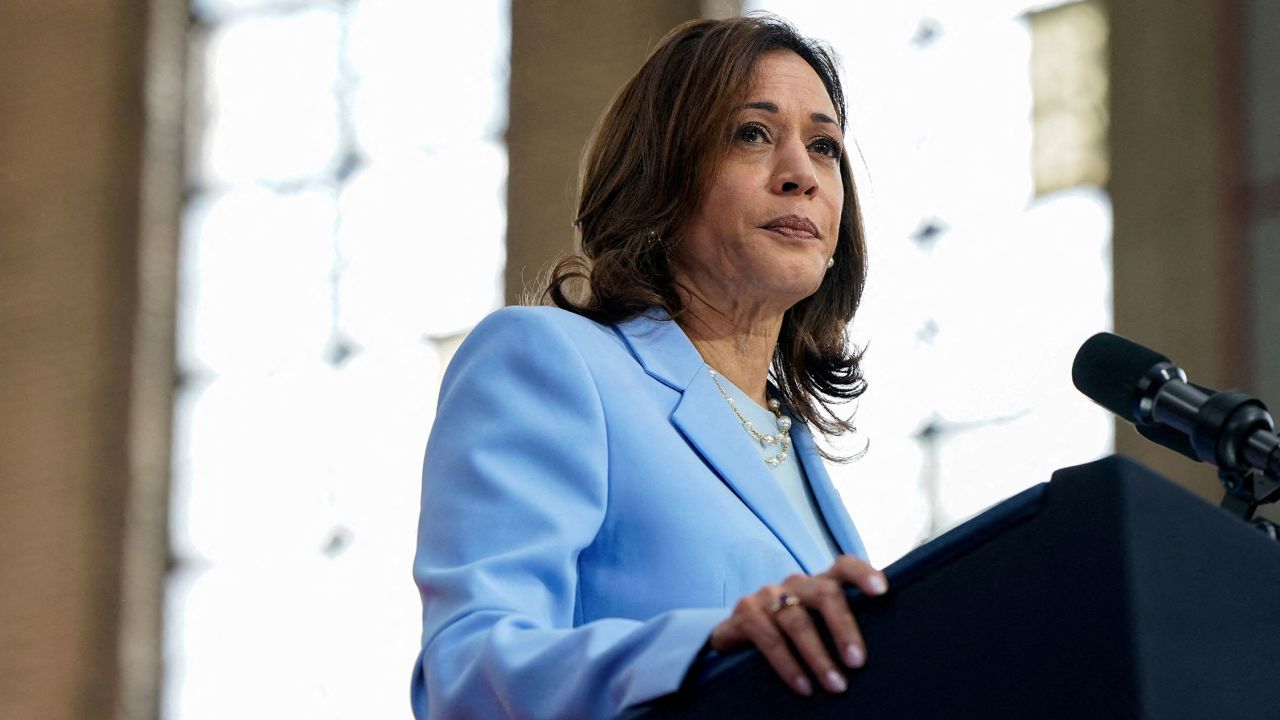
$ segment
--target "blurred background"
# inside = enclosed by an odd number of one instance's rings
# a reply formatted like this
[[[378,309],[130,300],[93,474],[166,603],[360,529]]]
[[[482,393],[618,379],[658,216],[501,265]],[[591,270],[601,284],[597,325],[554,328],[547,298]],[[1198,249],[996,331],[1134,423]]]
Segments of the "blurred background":
[[[1280,400],[1280,288],[1265,280],[1280,258],[1280,5],[1267,0],[859,1],[601,0],[7,0],[0,8],[0,642],[0,718],[408,718],[408,682],[421,626],[411,574],[420,466],[440,375],[465,332],[493,308],[520,300],[552,258],[572,247],[571,222],[581,148],[609,100],[668,29],[687,19],[775,11],[833,46],[843,61],[855,169],[871,244],[871,281],[850,335],[867,349],[868,393],[852,407],[860,431],[836,448],[866,455],[831,472],[878,566],[1057,469],[1121,450],[1211,500],[1219,494],[1214,472],[1149,445],[1075,392],[1068,373],[1076,347],[1093,332],[1110,328],[1168,354],[1198,382]]]

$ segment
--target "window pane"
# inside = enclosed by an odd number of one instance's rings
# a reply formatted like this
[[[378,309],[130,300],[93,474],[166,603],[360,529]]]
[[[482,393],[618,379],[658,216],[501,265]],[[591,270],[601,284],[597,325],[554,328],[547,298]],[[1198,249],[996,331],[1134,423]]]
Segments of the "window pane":
[[[492,143],[476,143],[434,155],[415,154],[365,168],[345,186],[340,202],[339,246],[343,267],[339,282],[339,323],[345,335],[366,346],[382,339],[400,340],[453,334],[469,327],[501,303],[501,271],[504,258],[506,150]]]
[[[353,718],[407,718],[411,716],[408,704],[408,684],[415,659],[421,647],[421,601],[408,573],[412,558],[414,532],[404,535],[400,524],[393,524],[382,534],[393,542],[361,545],[358,541],[349,552],[333,561],[336,584],[332,598],[333,614],[326,628],[331,660],[325,669],[328,717],[337,720]],[[414,482],[414,501],[408,505],[416,520],[418,487]],[[389,556],[384,551],[392,544],[398,545],[398,551]]]
[[[208,186],[265,181],[280,182],[298,181],[330,170],[338,163],[340,130],[336,88],[338,79],[340,30],[338,13],[333,9],[316,8],[286,15],[255,16],[218,26],[211,31],[204,54],[205,76],[192,85],[205,88],[193,127],[202,128],[203,136],[195,165],[197,183]]]
[[[420,477],[425,443],[433,420],[442,368],[440,355],[433,343],[420,341],[395,345],[389,344],[351,356],[336,373],[337,436],[343,439],[328,451],[334,468],[334,509],[343,527],[349,529],[354,546],[377,545],[377,552],[370,560],[375,566],[396,576],[411,565],[420,494]]]
[[[335,525],[333,506],[332,449],[345,440],[334,435],[338,426],[332,368],[318,364],[260,377],[241,377],[189,384],[181,391],[176,410],[176,437],[171,526],[174,553],[180,557],[220,562],[276,562],[282,559],[318,556],[329,541]]]
[[[331,191],[314,190],[283,195],[254,188],[198,197],[187,209],[181,259],[181,293],[178,354],[183,370],[220,373],[265,372],[295,363],[319,360],[327,349],[333,326],[336,203]]]
[[[177,572],[171,581],[167,601],[168,630],[164,717],[186,720],[210,720],[272,718],[337,718],[329,707],[337,649],[332,641],[332,628],[353,624],[337,601],[339,578],[329,562],[320,558],[300,558],[287,563],[249,568],[226,565]]]
[[[413,148],[442,148],[499,137],[505,128],[509,36],[507,3],[490,0],[448,3],[428,3],[417,0],[359,0],[355,3],[350,36],[349,57],[358,80],[354,96],[354,122],[357,141],[365,154],[374,158],[391,157]],[[487,28],[489,32],[472,32],[470,28]]]

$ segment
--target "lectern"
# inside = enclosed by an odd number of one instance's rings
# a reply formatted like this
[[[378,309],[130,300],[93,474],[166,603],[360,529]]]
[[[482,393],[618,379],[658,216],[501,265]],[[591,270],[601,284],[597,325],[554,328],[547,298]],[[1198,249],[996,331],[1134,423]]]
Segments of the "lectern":
[[[850,673],[847,693],[804,698],[791,693],[754,649],[707,659],[694,668],[682,691],[625,712],[626,720],[661,718],[963,719],[970,718],[1070,719],[1105,718],[1180,720],[1280,718],[1280,659],[1273,650],[1280,639],[1280,548],[1273,539],[1129,459],[1116,456],[1055,472],[1050,482],[1029,489],[916,550],[886,569],[892,591],[875,599],[850,590],[850,598],[869,649],[867,667]]]

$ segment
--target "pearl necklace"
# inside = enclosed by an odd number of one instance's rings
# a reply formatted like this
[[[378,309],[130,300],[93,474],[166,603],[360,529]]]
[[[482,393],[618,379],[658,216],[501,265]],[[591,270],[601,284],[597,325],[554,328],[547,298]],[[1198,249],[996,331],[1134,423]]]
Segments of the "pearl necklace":
[[[708,367],[713,382],[739,420],[745,430],[764,447],[780,443],[780,452],[776,455],[763,459],[770,468],[775,468],[787,459],[790,448],[790,436],[789,432],[792,422],[790,418],[782,414],[780,408],[780,402],[776,399],[769,399],[768,408],[775,416],[778,431],[776,435],[761,433],[755,429],[752,422],[743,416],[737,407],[734,399],[729,396],[717,378],[718,374],[713,368]]]

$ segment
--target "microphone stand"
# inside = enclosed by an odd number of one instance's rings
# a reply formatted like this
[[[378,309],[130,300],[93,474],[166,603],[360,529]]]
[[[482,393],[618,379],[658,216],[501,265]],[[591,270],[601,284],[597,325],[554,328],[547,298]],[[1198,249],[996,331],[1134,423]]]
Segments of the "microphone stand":
[[[1239,438],[1248,438],[1252,428],[1274,429],[1274,423],[1261,402],[1237,391],[1227,391],[1215,394],[1197,416],[1191,442],[1207,456],[1212,451],[1216,456],[1219,478],[1226,492],[1219,507],[1253,525],[1273,539],[1280,540],[1280,527],[1270,520],[1254,517],[1259,505],[1280,501],[1280,479],[1266,454],[1271,448],[1255,448],[1246,441],[1243,446],[1237,444]]]
[[[1223,469],[1219,469],[1218,474],[1226,492],[1220,504],[1221,508],[1247,522],[1251,523],[1274,539],[1280,539],[1280,529],[1272,521],[1262,518],[1255,519],[1254,515],[1259,505],[1273,503],[1280,499],[1280,481],[1253,470],[1242,471]]]

